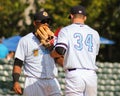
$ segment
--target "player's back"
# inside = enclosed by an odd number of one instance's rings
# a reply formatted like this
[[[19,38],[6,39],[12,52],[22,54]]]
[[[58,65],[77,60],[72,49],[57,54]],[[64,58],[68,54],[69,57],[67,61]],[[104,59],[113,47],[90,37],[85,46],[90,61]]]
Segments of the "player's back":
[[[66,60],[65,58],[65,67],[68,68],[86,68],[95,70],[97,68],[95,64],[96,56],[98,54],[99,46],[99,36],[97,32],[98,31],[93,30],[93,29],[86,25],[80,24],[72,24],[70,25],[66,27],[65,26],[66,33],[64,32],[66,34],[68,42],[67,47],[68,45],[69,50],[67,50],[67,52],[65,56]]]

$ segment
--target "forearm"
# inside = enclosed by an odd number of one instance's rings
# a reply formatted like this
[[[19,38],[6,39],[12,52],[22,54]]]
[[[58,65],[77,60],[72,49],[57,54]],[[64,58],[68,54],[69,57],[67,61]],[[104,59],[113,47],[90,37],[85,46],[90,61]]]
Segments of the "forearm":
[[[24,62],[19,59],[15,58],[15,60],[12,73],[13,81],[13,91],[14,89],[15,93],[20,94],[24,93],[22,91],[22,89],[19,83],[19,79],[22,69],[21,70],[23,63]]]
[[[20,75],[22,70],[21,67],[22,69],[23,62],[20,60],[16,58],[14,64],[12,73],[13,79],[13,83],[20,81],[19,80]]]
[[[60,53],[59,55],[55,50],[52,50],[50,54],[50,55],[52,58],[56,58],[61,57]]]
[[[54,58],[55,62],[60,66],[63,67],[64,57],[60,57],[58,58]]]
[[[13,69],[13,73],[16,73],[21,74],[21,67],[16,65],[14,65]]]
[[[54,57],[55,62],[62,67],[63,67],[64,58],[63,55],[58,54],[54,49],[53,51],[51,51],[50,55],[53,59]]]

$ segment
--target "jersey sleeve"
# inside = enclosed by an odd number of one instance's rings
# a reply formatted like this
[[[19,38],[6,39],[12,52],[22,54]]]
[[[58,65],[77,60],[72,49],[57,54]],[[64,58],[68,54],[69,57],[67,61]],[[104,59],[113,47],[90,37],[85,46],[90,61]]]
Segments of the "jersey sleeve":
[[[58,35],[56,47],[64,47],[62,48],[67,49],[68,43],[67,32],[65,28],[61,29]]]
[[[23,61],[24,61],[25,57],[25,54],[26,50],[24,42],[26,42],[21,38],[18,44],[15,54],[15,58],[17,58]]]

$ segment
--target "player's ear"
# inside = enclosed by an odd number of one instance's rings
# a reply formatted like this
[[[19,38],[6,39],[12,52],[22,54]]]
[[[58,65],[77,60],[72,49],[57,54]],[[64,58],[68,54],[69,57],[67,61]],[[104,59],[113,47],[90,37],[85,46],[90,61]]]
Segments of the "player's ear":
[[[71,13],[70,15],[71,19],[74,17]]]
[[[68,18],[71,19],[73,18],[73,15],[71,14],[70,13]]]
[[[84,21],[86,21],[87,17],[85,15],[84,17]]]
[[[33,25],[36,26],[36,22],[34,21],[33,20]]]

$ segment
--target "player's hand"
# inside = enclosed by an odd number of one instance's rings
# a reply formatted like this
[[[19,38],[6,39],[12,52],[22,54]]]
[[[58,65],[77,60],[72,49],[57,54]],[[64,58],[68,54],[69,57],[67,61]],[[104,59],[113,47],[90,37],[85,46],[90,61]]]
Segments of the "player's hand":
[[[22,94],[22,92],[23,94],[22,89],[19,83],[19,82],[15,82],[13,85],[13,90],[14,90],[16,94]]]

